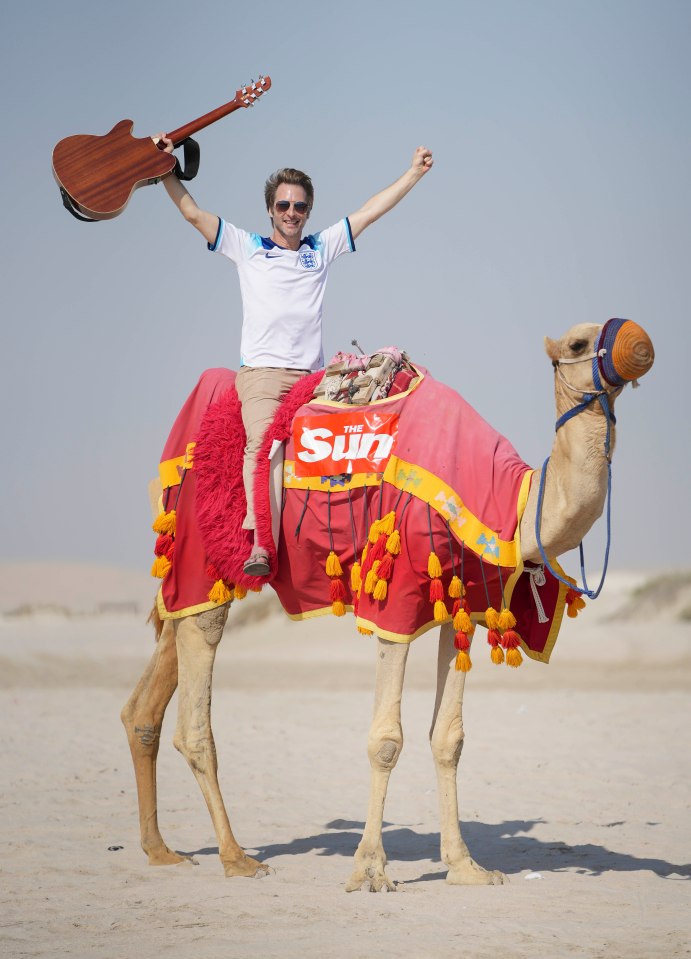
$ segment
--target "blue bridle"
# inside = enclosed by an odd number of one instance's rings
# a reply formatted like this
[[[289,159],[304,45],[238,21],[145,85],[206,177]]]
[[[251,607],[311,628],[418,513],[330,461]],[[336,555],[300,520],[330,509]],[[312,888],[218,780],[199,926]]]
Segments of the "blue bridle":
[[[590,599],[597,599],[602,589],[607,571],[611,539],[611,426],[617,423],[614,414],[610,408],[609,397],[618,395],[627,382],[615,371],[612,359],[612,346],[618,332],[625,320],[611,319],[602,328],[595,347],[595,352],[589,356],[572,360],[555,360],[555,371],[560,374],[568,387],[582,394],[582,400],[562,415],[555,424],[555,432],[571,419],[585,410],[595,401],[600,402],[606,421],[606,432],[604,450],[608,473],[606,507],[607,538],[603,568],[600,582],[596,590],[590,590],[587,584],[584,565],[583,543],[579,543],[579,552],[583,587],[574,586],[573,582],[566,579],[554,570],[545,553],[540,536],[540,531],[546,472],[550,457],[545,460],[541,473],[535,524],[536,542],[544,565],[557,580],[571,588],[575,588]],[[559,370],[560,364],[585,361],[592,359],[592,375],[594,390],[590,392],[578,390],[568,384]],[[608,391],[603,385],[601,375],[614,388]]]

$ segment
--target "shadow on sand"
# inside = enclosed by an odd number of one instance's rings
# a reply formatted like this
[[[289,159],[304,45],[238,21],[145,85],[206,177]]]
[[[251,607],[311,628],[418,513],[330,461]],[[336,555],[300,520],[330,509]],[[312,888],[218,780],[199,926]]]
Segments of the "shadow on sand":
[[[610,850],[604,846],[591,843],[572,846],[562,842],[539,840],[528,834],[545,820],[514,820],[496,824],[473,822],[462,823],[463,836],[474,858],[483,865],[510,875],[526,871],[571,871],[596,876],[608,872],[648,871],[662,878],[685,880],[691,879],[691,864],[674,864],[661,859],[643,858]],[[283,855],[301,855],[316,851],[318,855],[352,857],[360,840],[365,823],[345,820],[335,820],[326,824],[325,832],[284,843],[255,847],[249,852],[264,861]],[[424,873],[412,881],[436,880],[445,878],[445,869],[439,857],[439,833],[418,833],[409,828],[385,823],[383,836],[388,861],[431,861],[440,863],[440,871]],[[188,856],[218,855],[218,847],[208,847],[183,854]],[[607,827],[614,828],[625,823],[611,823]]]

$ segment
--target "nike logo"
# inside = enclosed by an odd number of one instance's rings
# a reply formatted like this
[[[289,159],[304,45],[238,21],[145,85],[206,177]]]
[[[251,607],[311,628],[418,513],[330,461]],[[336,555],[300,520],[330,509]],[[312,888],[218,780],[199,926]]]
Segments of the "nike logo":
[[[274,254],[266,253],[265,256],[267,258],[276,258],[282,256],[279,254]]]

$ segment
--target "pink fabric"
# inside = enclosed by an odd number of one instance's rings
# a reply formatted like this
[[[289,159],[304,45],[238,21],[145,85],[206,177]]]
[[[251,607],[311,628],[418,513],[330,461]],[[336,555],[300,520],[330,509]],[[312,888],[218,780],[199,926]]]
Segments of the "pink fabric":
[[[331,609],[330,581],[324,565],[331,546],[340,559],[346,604],[356,604],[349,585],[351,566],[359,558],[372,520],[394,509],[404,549],[395,559],[387,600],[378,601],[362,592],[358,615],[379,630],[402,637],[411,636],[434,624],[427,559],[432,544],[440,560],[448,613],[452,606],[447,590],[453,572],[463,575],[472,612],[481,615],[488,604],[500,608],[503,584],[510,573],[480,559],[483,544],[462,546],[450,533],[443,518],[420,499],[387,483],[347,492],[333,476],[330,493],[286,489],[278,558],[271,554],[271,583],[287,612],[296,615]],[[241,527],[245,509],[242,469],[244,438],[238,398],[232,383],[233,374],[211,371],[204,376],[184,409],[192,415],[187,429],[181,415],[175,423],[176,441],[166,446],[167,452],[184,450],[187,442],[195,439],[194,468],[186,480],[172,571],[164,582],[167,610],[183,610],[205,601],[214,577],[251,588],[266,580],[245,576],[241,567],[250,550],[249,536]],[[387,404],[387,411],[399,412],[399,440],[394,454],[435,474],[459,494],[468,508],[502,539],[512,540],[516,526],[516,497],[526,466],[508,441],[487,424],[456,392],[427,376],[414,392]],[[326,414],[339,408],[308,402],[321,373],[308,375],[291,390],[266,436],[258,462],[255,502],[260,537],[271,543],[268,498],[269,451],[274,440],[289,437],[294,414],[311,410]],[[552,623],[539,623],[527,577],[524,573],[515,588],[511,604],[519,633],[530,649],[543,656]],[[561,616],[563,605],[558,582],[547,573],[547,583],[539,592],[549,619]],[[198,422],[204,395],[216,398]],[[196,485],[196,515],[192,515],[190,497]],[[175,584],[197,584],[174,592]],[[288,439],[286,456],[291,459],[292,439]],[[210,580],[209,560],[215,569]]]

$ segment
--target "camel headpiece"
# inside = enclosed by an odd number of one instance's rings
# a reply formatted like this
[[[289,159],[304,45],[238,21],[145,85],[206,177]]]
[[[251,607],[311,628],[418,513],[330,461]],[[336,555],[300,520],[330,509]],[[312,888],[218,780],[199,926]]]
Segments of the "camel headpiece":
[[[594,345],[594,353],[589,356],[576,359],[565,359],[561,354],[562,341],[555,341],[545,337],[545,350],[555,364],[575,362],[588,358],[593,360],[593,380],[597,389],[600,377],[617,390],[630,382],[636,384],[637,379],[649,371],[654,361],[654,349],[650,338],[643,328],[632,320],[617,318],[612,318],[605,323],[600,330]],[[594,328],[587,324],[572,329],[572,334],[582,329],[584,333]]]

